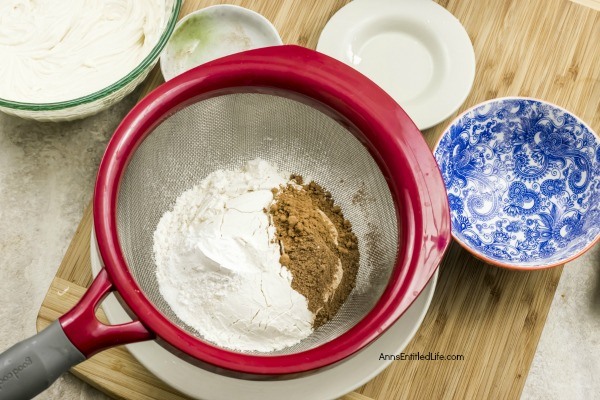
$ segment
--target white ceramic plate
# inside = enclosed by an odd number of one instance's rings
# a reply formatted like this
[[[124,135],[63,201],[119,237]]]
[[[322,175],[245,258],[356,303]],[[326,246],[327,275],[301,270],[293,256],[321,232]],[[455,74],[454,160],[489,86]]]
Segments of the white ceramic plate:
[[[421,324],[430,305],[438,278],[437,271],[428,285],[401,318],[377,340],[351,358],[329,369],[305,377],[282,381],[251,381],[222,376],[194,366],[173,355],[154,341],[133,344],[125,346],[138,361],[154,374],[170,386],[195,399],[226,400],[234,399],[239,400],[251,399],[272,400],[313,400],[337,398],[357,388],[372,379],[392,362],[379,360],[380,354],[399,354],[412,338]],[[111,324],[123,323],[131,320],[116,298],[111,293],[101,305]],[[91,252],[91,261],[94,277],[100,271],[101,265],[92,231]]]
[[[197,66],[212,60],[242,51],[270,46],[281,45],[282,41],[275,27],[262,15],[246,8],[233,5],[224,4],[207,7],[189,14],[179,21],[160,58],[161,70],[166,81],[178,75]]]
[[[329,21],[322,32],[316,49],[352,66],[374,81],[391,95],[403,108],[421,130],[434,126],[448,117],[464,102],[472,86],[475,73],[475,55],[469,36],[459,21],[443,7],[430,0],[354,0],[338,11]]]

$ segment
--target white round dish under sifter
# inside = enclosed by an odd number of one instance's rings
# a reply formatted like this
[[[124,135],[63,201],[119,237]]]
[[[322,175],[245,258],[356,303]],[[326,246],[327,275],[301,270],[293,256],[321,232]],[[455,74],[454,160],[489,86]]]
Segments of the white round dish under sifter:
[[[447,10],[433,1],[415,0],[354,0],[337,12],[326,25],[319,39],[317,50],[350,65],[371,79],[390,94],[403,108],[421,131],[434,126],[448,117],[459,108],[469,94],[475,75],[475,55],[469,36],[459,21]]]
[[[126,345],[128,351],[147,369],[167,384],[188,396],[195,399],[224,400],[234,399],[247,400],[258,398],[265,400],[303,400],[308,398],[313,400],[337,398],[361,386],[372,379],[385,369],[392,361],[379,359],[380,354],[399,354],[414,336],[421,324],[430,306],[440,271],[436,271],[429,283],[408,309],[388,331],[370,345],[352,357],[330,368],[305,376],[294,379],[277,381],[257,381],[238,379],[221,375],[202,369],[182,360],[153,341]],[[104,301],[101,306],[111,324],[123,323],[132,320],[112,293]],[[92,230],[90,251],[93,276],[97,275],[102,267],[96,247],[96,241]]]

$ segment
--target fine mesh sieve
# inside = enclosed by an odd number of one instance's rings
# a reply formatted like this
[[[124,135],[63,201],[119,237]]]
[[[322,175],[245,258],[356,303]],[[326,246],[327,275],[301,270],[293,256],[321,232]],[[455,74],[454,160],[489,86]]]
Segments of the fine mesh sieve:
[[[339,362],[374,341],[404,313],[432,277],[449,242],[450,228],[447,198],[437,164],[415,125],[391,97],[361,74],[328,56],[295,46],[279,46],[245,52],[219,59],[178,76],[149,94],[127,115],[111,139],[99,169],[94,198],[94,226],[99,254],[105,268],[93,284],[116,291],[138,324],[110,328],[128,335],[122,342],[153,338],[180,357],[216,372],[252,379],[288,378]],[[272,354],[233,352],[203,340],[198,333],[177,318],[159,292],[153,257],[153,234],[163,213],[171,208],[176,198],[217,169],[234,169],[255,158],[262,158],[289,173],[295,173],[316,181],[332,193],[358,238],[361,257],[356,287],[335,317],[297,345]],[[86,336],[80,343],[89,353],[102,347]],[[76,337],[76,325],[64,331]]]
[[[171,209],[176,198],[184,191],[195,185],[216,169],[231,169],[257,157],[278,165],[281,170],[309,177],[329,190],[351,223],[358,238],[361,260],[355,288],[336,317],[297,345],[283,350],[279,354],[299,352],[322,344],[345,332],[363,318],[381,296],[395,263],[398,246],[397,220],[391,193],[379,168],[365,147],[342,125],[312,106],[278,95],[260,93],[238,93],[222,95],[199,101],[180,110],[157,126],[144,140],[132,157],[124,175],[119,194],[117,221],[119,238],[125,258],[133,276],[150,301],[174,323],[193,334],[199,334],[178,318],[159,293],[152,250],[154,231],[163,213]]]

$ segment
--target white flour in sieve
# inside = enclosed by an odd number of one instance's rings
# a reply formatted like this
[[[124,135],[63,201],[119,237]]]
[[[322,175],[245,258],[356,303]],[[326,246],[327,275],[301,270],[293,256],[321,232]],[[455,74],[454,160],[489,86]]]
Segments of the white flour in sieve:
[[[257,159],[234,171],[219,170],[210,174],[198,185],[180,195],[177,199],[173,209],[162,216],[154,234],[154,254],[157,267],[157,278],[160,292],[174,312],[181,320],[199,332],[203,338],[220,346],[235,350],[268,352],[294,345],[312,333],[313,312],[309,311],[306,298],[291,288],[292,274],[279,263],[280,251],[278,243],[274,242],[275,230],[264,210],[274,201],[271,189],[287,184],[287,179],[265,160]]]

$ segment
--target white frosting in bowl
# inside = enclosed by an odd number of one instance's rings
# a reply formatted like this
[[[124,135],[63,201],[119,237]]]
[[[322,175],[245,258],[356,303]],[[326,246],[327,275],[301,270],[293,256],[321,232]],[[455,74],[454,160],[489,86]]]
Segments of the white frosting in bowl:
[[[127,75],[149,54],[158,41],[165,25],[165,0],[46,0],[42,1],[26,0],[1,0],[0,8],[0,98],[12,101],[30,103],[49,103],[75,99],[98,91],[114,83]]]

